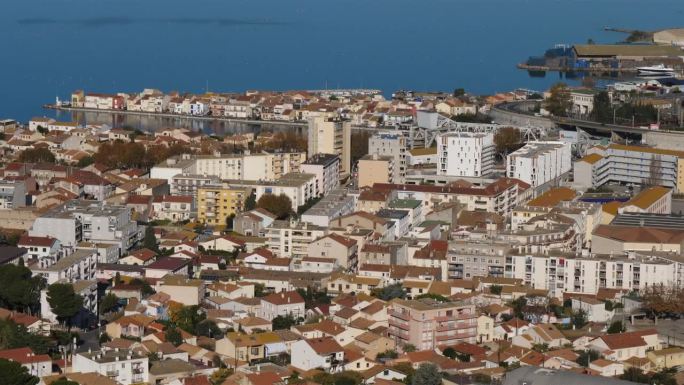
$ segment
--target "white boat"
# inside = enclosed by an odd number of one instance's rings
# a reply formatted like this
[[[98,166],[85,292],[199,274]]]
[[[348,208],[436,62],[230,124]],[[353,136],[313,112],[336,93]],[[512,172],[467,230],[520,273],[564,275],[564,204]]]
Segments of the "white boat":
[[[675,73],[673,68],[666,67],[662,64],[652,66],[644,67],[638,67],[637,70],[639,75],[643,75],[652,76],[656,75],[663,76],[673,76]]]

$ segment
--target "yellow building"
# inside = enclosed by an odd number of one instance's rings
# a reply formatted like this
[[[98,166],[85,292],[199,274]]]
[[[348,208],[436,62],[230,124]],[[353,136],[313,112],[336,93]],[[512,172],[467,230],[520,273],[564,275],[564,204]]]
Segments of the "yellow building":
[[[227,218],[234,214],[236,215],[244,210],[245,202],[251,193],[251,188],[238,188],[225,185],[217,185],[215,186],[207,185],[198,189],[197,198],[198,221],[210,225],[225,225]]]
[[[648,359],[652,362],[656,369],[670,368],[679,366],[684,365],[684,349],[677,347],[673,347],[654,351],[649,351],[647,354]]]
[[[395,183],[393,178],[395,165],[393,156],[380,156],[376,154],[368,155],[361,158],[358,163],[358,187],[371,187],[376,183]]]

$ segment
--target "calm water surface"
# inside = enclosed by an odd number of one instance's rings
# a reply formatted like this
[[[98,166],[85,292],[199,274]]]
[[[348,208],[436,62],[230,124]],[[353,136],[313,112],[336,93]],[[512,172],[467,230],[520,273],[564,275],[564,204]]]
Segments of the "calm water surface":
[[[10,117],[24,121],[35,115],[51,114],[40,109],[40,104],[52,102],[57,95],[67,98],[72,90],[80,88],[93,92],[138,91],[144,88],[201,92],[207,87],[215,91],[242,91],[246,89],[299,89],[364,87],[381,89],[388,94],[397,89],[450,90],[461,86],[474,93],[490,93],[521,87],[541,90],[559,79],[558,74],[548,74],[543,78],[532,78],[514,66],[531,55],[537,55],[557,43],[583,42],[590,38],[598,42],[613,42],[625,36],[603,31],[604,26],[641,29],[665,28],[684,25],[684,0],[274,0],[6,0],[0,7],[0,43],[3,58],[0,65],[0,118]]]

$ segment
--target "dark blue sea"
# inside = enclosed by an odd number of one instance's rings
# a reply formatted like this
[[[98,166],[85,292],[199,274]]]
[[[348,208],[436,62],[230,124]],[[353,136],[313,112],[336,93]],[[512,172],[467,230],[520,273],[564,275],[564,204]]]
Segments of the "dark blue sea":
[[[613,42],[624,39],[625,35],[603,31],[604,26],[650,30],[684,25],[684,0],[203,0],[5,0],[0,6],[0,118],[26,119],[53,112],[41,110],[41,104],[53,102],[56,96],[68,98],[73,89],[84,89],[88,92],[133,92],[148,88],[194,92],[260,89],[380,88],[387,94],[399,89],[436,90],[450,91],[460,86],[473,93],[491,93],[519,88],[542,89],[559,80],[559,73],[550,73],[538,79],[514,66],[558,43]]]

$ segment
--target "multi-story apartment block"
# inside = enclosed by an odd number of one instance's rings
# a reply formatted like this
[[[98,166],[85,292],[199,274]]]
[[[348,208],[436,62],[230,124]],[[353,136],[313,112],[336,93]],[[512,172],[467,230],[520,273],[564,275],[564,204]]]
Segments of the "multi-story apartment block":
[[[309,244],[315,240],[327,234],[328,228],[319,226],[305,222],[276,220],[270,226],[265,229],[267,240],[267,246],[273,253],[281,257],[299,258],[308,257],[308,252]]]
[[[458,176],[475,177],[479,177],[490,174],[494,165],[494,154],[495,150],[493,133],[482,133],[454,132],[441,135],[437,138],[437,150],[439,162],[437,171],[439,175]]]
[[[73,282],[85,280],[91,280],[95,279],[96,269],[98,258],[97,252],[92,249],[76,249],[73,253],[60,259],[54,263],[46,267],[36,266],[31,268],[34,275],[39,275],[43,277],[48,285],[52,284],[58,281],[67,282]]]
[[[192,196],[182,196],[164,195],[162,196],[155,196],[152,203],[152,211],[151,218],[158,220],[169,220],[175,222],[189,220],[194,216],[194,202]]]
[[[419,350],[432,350],[440,346],[452,346],[462,342],[475,343],[477,338],[477,313],[474,305],[452,302],[441,303],[427,299],[419,300],[396,300],[392,302],[388,310],[389,335],[398,346],[413,345]]]
[[[4,181],[0,181],[0,209],[10,209],[24,207],[26,206],[26,185],[24,181]]]
[[[641,290],[654,285],[675,285],[678,281],[678,262],[671,258],[651,256],[647,253],[629,253],[625,255],[613,256],[609,255],[579,256],[571,254],[537,255],[532,254],[522,255],[510,255],[506,257],[506,277],[521,279],[526,284],[536,289],[548,290],[551,296],[561,297],[564,292],[592,294],[596,294],[600,288],[634,290]]]
[[[348,193],[346,189],[341,188],[329,191],[327,194],[323,194],[323,198],[301,215],[301,221],[308,222],[323,227],[328,226],[333,219],[352,213],[355,209],[356,204],[356,200],[354,196]]]
[[[170,194],[174,196],[180,195],[187,196],[191,196],[195,203],[197,196],[197,191],[200,187],[211,184],[220,184],[220,177],[194,174],[179,174],[172,177],[170,184]]]
[[[244,211],[245,203],[251,192],[251,188],[235,187],[224,184],[220,185],[206,185],[198,189],[197,202],[197,217],[200,222],[212,225],[226,225],[226,219],[232,216]]]
[[[243,188],[250,188],[254,190],[257,201],[265,194],[285,195],[291,200],[293,212],[297,210],[299,206],[306,204],[310,199],[319,197],[321,193],[317,188],[315,175],[303,173],[288,173],[278,180],[274,181],[242,180],[224,180],[222,184]]]
[[[327,154],[333,154],[339,156],[341,161],[340,168],[340,176],[349,175],[351,171],[351,126],[350,122],[328,119],[323,116],[311,116],[308,122],[308,156],[311,157],[318,153]]]
[[[449,242],[447,257],[449,266],[448,269],[449,278],[454,279],[472,279],[475,277],[504,277],[504,273],[506,257],[511,251],[511,246],[508,242],[494,241],[484,241],[457,240]]]
[[[73,371],[84,373],[97,373],[107,377],[120,384],[125,385],[148,382],[149,377],[147,356],[130,350],[113,349],[113,350],[86,352],[75,354],[73,360]]]
[[[569,143],[549,141],[533,141],[526,144],[521,148],[508,155],[506,161],[506,172],[508,177],[519,179],[535,187],[540,186],[561,176],[572,170],[571,153],[571,147]]]
[[[397,165],[395,163],[395,158],[392,156],[381,156],[377,154],[369,154],[362,157],[358,162],[358,187],[368,187],[372,186],[376,183],[397,183],[394,179],[396,172]]]
[[[390,156],[394,158],[394,166],[392,180],[396,183],[405,183],[406,169],[406,165],[407,143],[406,139],[402,133],[394,131],[395,132],[382,132],[373,134],[369,139],[369,145],[368,154],[376,154],[380,156]]]
[[[609,182],[614,182],[657,185],[673,188],[677,193],[684,192],[684,151],[669,150],[652,147],[612,144],[606,147],[597,146],[589,149],[587,155],[574,163],[574,182],[579,187],[586,188],[597,187]]]
[[[301,172],[315,175],[318,191],[323,195],[325,195],[339,187],[340,161],[340,156],[329,154],[316,154],[300,166]]]
[[[37,236],[58,238],[64,247],[74,247],[82,241],[97,243],[112,244],[117,246],[119,250],[119,256],[135,245],[142,235],[141,229],[131,217],[131,209],[125,206],[111,205],[105,206],[101,203],[93,203],[85,201],[70,201],[65,204],[52,209],[36,219],[29,231],[29,236]]]

